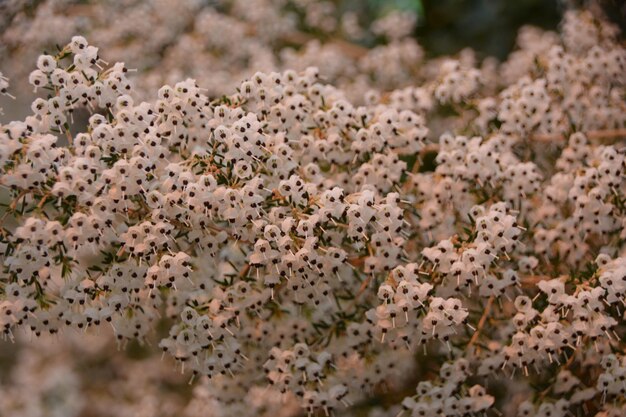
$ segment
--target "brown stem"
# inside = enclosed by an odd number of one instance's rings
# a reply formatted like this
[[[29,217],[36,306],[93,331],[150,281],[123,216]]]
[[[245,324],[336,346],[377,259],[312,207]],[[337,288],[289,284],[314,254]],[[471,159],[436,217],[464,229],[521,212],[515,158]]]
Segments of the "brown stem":
[[[357,60],[367,54],[369,50],[368,48],[340,39],[331,39],[325,44],[334,46],[344,54],[350,58]],[[296,32],[292,32],[284,36],[283,35],[283,40],[287,42],[299,45],[305,45],[309,42],[317,39],[312,35],[298,31]]]
[[[373,277],[373,275],[371,274],[367,276],[367,277],[362,283],[354,299],[356,301],[365,291],[369,285]]]
[[[626,137],[626,129],[609,129],[605,130],[595,130],[583,132],[589,139],[600,139],[604,138],[609,139],[613,138]],[[530,139],[534,141],[543,142],[560,141],[564,141],[568,139],[562,134],[537,134],[531,136]]]
[[[466,348],[467,350],[477,341],[484,326],[486,322],[494,301],[494,296],[492,295],[489,299],[481,317],[478,323],[476,330],[472,336]]]

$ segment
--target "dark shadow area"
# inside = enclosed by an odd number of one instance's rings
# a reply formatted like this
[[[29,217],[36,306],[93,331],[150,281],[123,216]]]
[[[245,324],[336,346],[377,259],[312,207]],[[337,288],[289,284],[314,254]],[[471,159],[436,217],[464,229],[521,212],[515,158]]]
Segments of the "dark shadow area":
[[[465,47],[472,47],[481,57],[494,56],[504,59],[513,48],[518,30],[521,26],[532,25],[551,30],[556,29],[563,12],[558,0],[423,0],[423,16],[417,31],[418,37],[428,53],[433,56],[456,53]]]

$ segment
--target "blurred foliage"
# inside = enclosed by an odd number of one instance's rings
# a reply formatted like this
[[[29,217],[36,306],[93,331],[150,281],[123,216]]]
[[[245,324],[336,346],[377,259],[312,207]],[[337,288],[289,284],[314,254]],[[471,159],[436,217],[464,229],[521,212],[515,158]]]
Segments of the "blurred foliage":
[[[343,0],[353,7],[366,8],[370,16],[381,16],[392,10],[412,10],[418,17],[418,27],[415,35],[431,56],[453,54],[467,47],[471,47],[482,56],[495,56],[504,60],[514,46],[519,28],[525,25],[531,25],[550,30],[556,30],[564,11],[569,7],[588,7],[597,8],[622,29],[622,38],[626,32],[626,0],[463,0],[369,0],[361,2],[361,6],[356,6],[355,1]]]
[[[514,45],[518,29],[524,25],[532,25],[551,30],[556,29],[563,11],[558,0],[423,0],[423,14],[417,32],[418,37],[428,52],[435,55],[456,53],[465,47],[471,47],[483,56],[491,55],[502,59],[506,57]]]
[[[392,10],[406,10],[415,12],[419,16],[423,14],[423,0],[368,0],[368,2],[372,7],[377,9],[381,13],[385,13]]]
[[[528,24],[551,30],[556,29],[566,4],[576,0],[339,0],[338,5],[341,11],[351,10],[358,13],[361,23],[367,26],[374,20],[394,10],[405,10],[414,12],[418,18],[418,27],[415,35],[429,54],[433,56],[456,53],[467,46],[474,49],[482,56],[494,56],[504,59],[514,46],[516,36],[520,27]],[[373,39],[369,39],[365,41],[370,47],[377,42]],[[603,0],[607,2],[616,2],[619,0]]]
[[[626,0],[598,0],[598,4],[604,11],[604,12],[609,19],[620,26],[622,33],[622,39],[624,39],[624,35],[626,32]]]

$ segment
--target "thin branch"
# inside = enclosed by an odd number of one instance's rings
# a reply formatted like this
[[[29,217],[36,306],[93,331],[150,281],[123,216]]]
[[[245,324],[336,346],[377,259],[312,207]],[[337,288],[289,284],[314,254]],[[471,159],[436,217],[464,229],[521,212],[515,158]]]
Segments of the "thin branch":
[[[585,134],[589,139],[611,139],[623,137],[626,138],[626,129],[609,129],[605,130],[594,130],[581,133]],[[568,139],[565,136],[561,134],[538,134],[530,136],[530,140],[541,142],[564,141]]]
[[[494,296],[492,295],[489,299],[481,317],[478,323],[476,330],[472,336],[466,348],[469,349],[472,345],[476,343],[484,326],[486,322],[494,301]]]

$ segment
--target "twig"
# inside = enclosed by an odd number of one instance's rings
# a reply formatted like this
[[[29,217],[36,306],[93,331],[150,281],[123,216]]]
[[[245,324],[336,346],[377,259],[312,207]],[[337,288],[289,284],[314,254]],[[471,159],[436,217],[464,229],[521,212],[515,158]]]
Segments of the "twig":
[[[361,284],[357,293],[354,299],[356,301],[365,291],[369,285],[373,277],[373,275],[371,274],[367,276],[367,277]]]
[[[466,348],[467,350],[477,341],[484,326],[486,322],[494,301],[494,296],[492,295],[489,299],[481,317],[478,323],[476,330],[472,336]]]
[[[589,139],[613,138],[626,137],[626,129],[609,129],[607,130],[594,130],[581,133],[585,134]],[[568,139],[562,134],[537,134],[531,136],[530,139],[534,141],[543,142],[560,141],[564,141]]]
[[[345,55],[352,59],[358,60],[369,52],[369,49],[360,45],[345,40],[335,39],[331,39],[324,44],[331,45],[337,48]],[[318,40],[314,36],[303,32],[295,31],[297,32],[291,32],[283,37],[283,40],[295,44],[303,46],[311,41]]]

